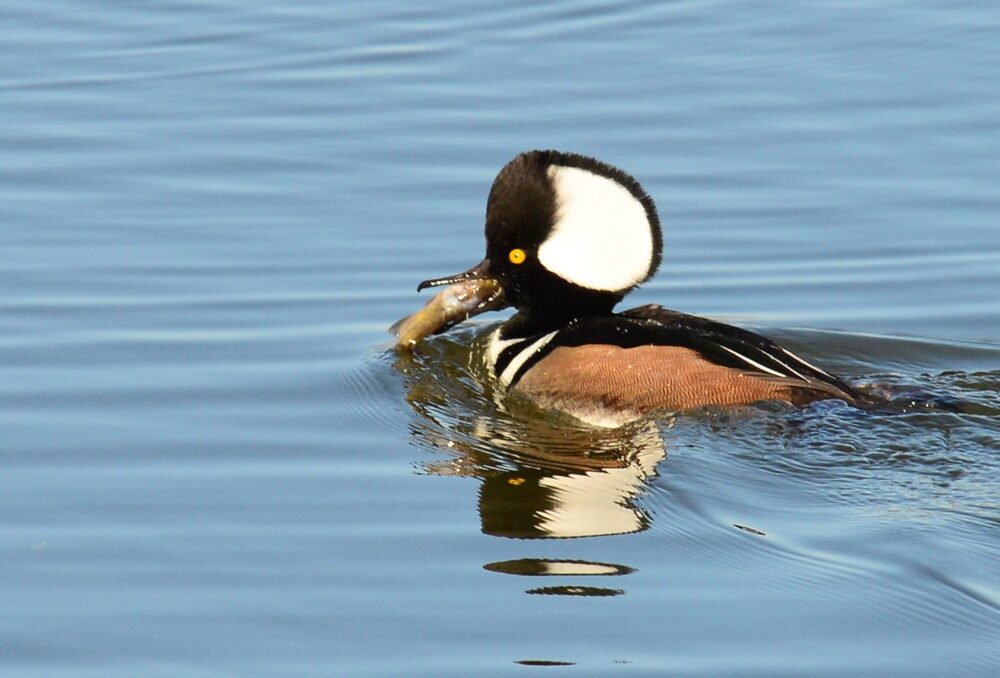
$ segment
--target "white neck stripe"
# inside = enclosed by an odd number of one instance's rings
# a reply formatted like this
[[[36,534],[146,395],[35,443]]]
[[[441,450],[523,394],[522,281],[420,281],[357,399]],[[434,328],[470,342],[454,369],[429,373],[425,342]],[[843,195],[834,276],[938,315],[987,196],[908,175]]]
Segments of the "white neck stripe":
[[[491,337],[487,352],[487,357],[488,365],[491,370],[495,370],[496,365],[500,355],[506,348],[516,343],[524,341],[524,338],[501,339],[502,328],[497,328]]]
[[[555,330],[542,336],[520,351],[510,362],[499,377],[501,384],[505,387],[509,387],[517,373],[527,360],[549,343],[553,337],[557,334],[558,330]]]

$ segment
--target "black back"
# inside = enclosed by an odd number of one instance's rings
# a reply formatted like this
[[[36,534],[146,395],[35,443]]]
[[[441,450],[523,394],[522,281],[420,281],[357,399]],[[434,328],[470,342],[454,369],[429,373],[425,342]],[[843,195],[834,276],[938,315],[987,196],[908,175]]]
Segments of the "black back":
[[[562,329],[541,349],[524,362],[512,380],[512,386],[535,364],[558,346],[574,347],[592,344],[603,344],[629,348],[644,346],[677,346],[693,350],[712,363],[793,385],[825,391],[852,400],[860,397],[851,387],[836,377],[807,363],[769,339],[747,330],[708,319],[666,309],[656,305],[648,305],[628,310],[618,314],[584,317],[573,320]],[[529,335],[542,335],[544,331],[534,332],[530,325],[513,322],[510,326],[515,337],[526,329]],[[502,369],[501,361],[509,362],[512,357],[501,355],[497,370]],[[505,337],[511,336],[511,332],[505,332]]]

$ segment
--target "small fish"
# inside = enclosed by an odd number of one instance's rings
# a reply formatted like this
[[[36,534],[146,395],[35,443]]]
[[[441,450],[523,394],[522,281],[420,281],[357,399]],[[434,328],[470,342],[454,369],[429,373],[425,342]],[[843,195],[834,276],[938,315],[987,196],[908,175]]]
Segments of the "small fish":
[[[439,333],[475,315],[505,306],[502,289],[497,281],[487,278],[461,281],[450,285],[435,296],[420,310],[398,321],[388,329],[397,336],[397,347],[411,349],[422,339],[431,334]]]

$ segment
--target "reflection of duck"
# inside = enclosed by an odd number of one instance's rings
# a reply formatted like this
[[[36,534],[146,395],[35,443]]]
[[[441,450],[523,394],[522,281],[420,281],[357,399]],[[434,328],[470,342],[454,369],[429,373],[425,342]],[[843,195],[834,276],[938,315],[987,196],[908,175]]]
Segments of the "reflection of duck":
[[[484,476],[479,498],[479,507],[484,533],[498,536],[528,538],[539,537],[578,537],[629,533],[643,530],[648,526],[649,516],[634,504],[634,500],[642,491],[646,482],[655,472],[656,463],[665,457],[659,430],[651,423],[637,437],[622,441],[623,449],[616,455],[589,456],[585,448],[578,451],[582,458],[578,464],[572,464],[562,459],[554,466],[547,466],[541,450],[533,463],[523,462],[517,469],[501,471]]]
[[[397,360],[396,369],[408,376],[408,402],[421,417],[412,424],[412,434],[418,441],[454,456],[424,464],[424,469],[434,474],[472,476],[480,479],[479,509],[484,534],[518,538],[579,537],[635,532],[647,528],[650,517],[634,503],[666,454],[659,428],[649,420],[610,430],[583,426],[536,409],[508,413],[502,399],[494,400],[479,379],[456,378],[466,365],[479,362],[460,344],[452,344],[440,352],[428,351],[420,356],[401,354]],[[436,366],[411,369],[414,360],[432,361]]]
[[[442,299],[447,309],[435,307],[407,321],[415,336],[443,329],[464,318],[510,304],[520,312],[493,333],[485,356],[491,372],[504,388],[518,392],[546,408],[560,410],[595,424],[615,425],[651,411],[689,409],[707,405],[732,405],[772,399],[802,403],[831,397],[854,403],[865,399],[845,383],[757,334],[717,322],[649,305],[615,314],[612,307],[659,268],[663,240],[654,204],[635,179],[620,170],[588,157],[551,151],[534,151],[517,156],[500,171],[489,194],[486,218],[486,259],[461,275],[422,282],[419,288],[460,283],[453,299]]]

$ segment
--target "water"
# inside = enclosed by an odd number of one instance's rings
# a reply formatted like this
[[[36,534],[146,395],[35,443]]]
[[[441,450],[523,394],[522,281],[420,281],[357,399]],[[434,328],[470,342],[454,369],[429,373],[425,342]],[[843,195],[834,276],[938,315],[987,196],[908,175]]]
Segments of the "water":
[[[507,4],[486,10],[474,3],[92,3],[0,3],[0,554],[0,673],[19,676],[492,675],[571,671],[578,675],[992,675],[1000,662],[1000,512],[996,498],[1000,441],[1000,77],[1000,14],[991,2],[823,3],[761,6],[737,2]],[[965,413],[864,414],[833,402],[798,410],[772,406],[641,423],[618,431],[593,431],[533,410],[498,411],[470,358],[496,317],[451,331],[412,356],[395,354],[384,328],[419,305],[416,281],[460,270],[481,259],[483,201],[494,174],[516,151],[549,146],[591,154],[632,171],[656,199],[664,217],[666,252],[660,275],[629,299],[722,318],[763,332],[852,381],[939,394],[964,403]]]

